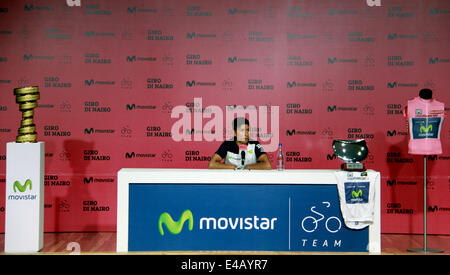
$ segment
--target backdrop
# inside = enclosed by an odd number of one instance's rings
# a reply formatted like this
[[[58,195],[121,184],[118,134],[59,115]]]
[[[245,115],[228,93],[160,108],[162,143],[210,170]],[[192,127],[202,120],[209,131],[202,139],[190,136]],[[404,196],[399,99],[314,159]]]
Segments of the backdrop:
[[[237,111],[268,110],[268,134],[263,131],[262,113],[257,113],[258,125],[250,125],[253,137],[283,143],[287,169],[339,169],[341,162],[332,152],[332,140],[338,138],[366,138],[370,153],[365,163],[367,167],[381,172],[381,200],[382,233],[421,233],[423,226],[423,156],[409,155],[407,151],[408,133],[402,111],[408,99],[414,98],[423,87],[431,88],[436,99],[450,106],[449,80],[450,56],[450,2],[446,0],[379,0],[381,6],[369,6],[366,0],[217,1],[209,0],[167,1],[41,0],[0,0],[0,231],[4,230],[6,142],[14,141],[21,118],[13,93],[15,87],[39,85],[41,96],[35,116],[39,141],[46,143],[45,210],[45,231],[115,231],[116,222],[117,170],[127,167],[204,169],[222,141],[206,139],[207,134],[221,134],[222,139],[229,137],[222,129],[231,129],[225,115]],[[450,234],[449,122],[444,120],[441,136],[444,153],[428,157],[428,232],[432,234]],[[279,131],[271,132],[272,122],[278,123]],[[268,153],[274,167],[274,152]],[[173,126],[177,131],[177,141],[172,133]],[[174,115],[171,110],[186,110]]]

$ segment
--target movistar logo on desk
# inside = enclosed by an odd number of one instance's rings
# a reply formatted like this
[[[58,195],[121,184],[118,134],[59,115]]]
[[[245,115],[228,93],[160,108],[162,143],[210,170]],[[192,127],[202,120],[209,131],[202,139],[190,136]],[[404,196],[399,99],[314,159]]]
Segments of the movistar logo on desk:
[[[180,233],[182,230],[183,226],[186,221],[189,221],[189,230],[191,231],[193,230],[194,220],[192,212],[188,209],[181,214],[181,216],[178,221],[175,222],[172,218],[169,213],[165,212],[160,215],[158,225],[161,236],[164,236],[163,224],[165,224],[169,232],[176,235]]]
[[[201,217],[199,220],[199,230],[275,230],[275,223],[279,218],[271,218],[254,216],[252,217],[221,217],[217,218],[213,217]],[[194,220],[192,212],[187,208],[181,215],[178,221],[174,221],[169,213],[165,212],[160,215],[158,223],[159,231],[161,236],[164,236],[164,231],[163,224],[165,225],[168,231],[172,234],[177,235],[182,231],[184,223],[188,220],[189,224],[188,227],[191,232],[194,226]]]

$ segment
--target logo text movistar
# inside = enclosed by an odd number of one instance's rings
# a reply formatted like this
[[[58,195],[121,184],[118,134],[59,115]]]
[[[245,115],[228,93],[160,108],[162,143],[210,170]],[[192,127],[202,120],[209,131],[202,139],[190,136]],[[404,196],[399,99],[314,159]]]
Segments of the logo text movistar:
[[[200,230],[225,230],[229,229],[234,230],[275,230],[275,223],[277,220],[277,218],[270,218],[254,216],[252,217],[237,217],[233,218],[229,217],[222,217],[218,218],[210,217],[206,217],[200,218]]]

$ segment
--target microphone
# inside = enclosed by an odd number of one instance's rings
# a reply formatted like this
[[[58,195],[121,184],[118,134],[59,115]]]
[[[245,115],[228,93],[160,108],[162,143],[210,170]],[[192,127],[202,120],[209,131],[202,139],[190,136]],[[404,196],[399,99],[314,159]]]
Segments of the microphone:
[[[239,151],[241,158],[241,166],[244,166],[245,160],[245,156],[247,148],[247,145],[239,145]]]

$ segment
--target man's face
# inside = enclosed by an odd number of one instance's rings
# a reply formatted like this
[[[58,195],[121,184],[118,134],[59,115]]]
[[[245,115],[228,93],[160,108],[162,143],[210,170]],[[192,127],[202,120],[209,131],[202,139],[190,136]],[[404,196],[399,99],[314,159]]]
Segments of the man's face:
[[[234,133],[236,137],[238,142],[247,144],[249,140],[249,125],[243,124],[238,127],[236,132]]]

